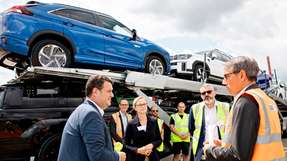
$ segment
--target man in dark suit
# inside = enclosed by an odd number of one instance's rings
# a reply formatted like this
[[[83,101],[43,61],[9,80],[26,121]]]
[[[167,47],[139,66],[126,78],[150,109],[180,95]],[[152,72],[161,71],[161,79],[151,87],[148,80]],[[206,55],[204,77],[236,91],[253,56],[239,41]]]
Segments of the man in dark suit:
[[[234,103],[232,106],[226,126],[224,138],[222,142],[218,140],[215,143],[217,147],[206,144],[204,149],[206,149],[206,161],[265,161],[286,160],[283,146],[281,138],[281,131],[278,113],[278,109],[275,102],[263,91],[256,86],[256,79],[259,69],[257,62],[254,59],[244,56],[236,57],[225,64],[224,73],[224,78],[223,82],[230,94],[234,96]]]
[[[86,100],[82,104],[78,106],[68,119],[63,132],[62,137],[58,158],[58,161],[124,161],[126,157],[125,153],[121,152],[116,153],[113,150],[110,134],[105,122],[103,118],[104,111],[107,107],[111,105],[111,100],[113,96],[113,91],[112,82],[109,78],[102,76],[91,76],[88,80],[86,84]]]

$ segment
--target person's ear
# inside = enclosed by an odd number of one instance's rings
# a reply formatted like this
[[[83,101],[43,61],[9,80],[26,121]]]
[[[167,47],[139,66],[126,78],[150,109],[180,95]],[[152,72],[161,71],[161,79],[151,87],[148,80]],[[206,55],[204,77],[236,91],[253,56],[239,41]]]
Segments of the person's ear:
[[[244,81],[248,80],[247,74],[246,71],[242,70],[240,71],[241,73],[241,80]]]
[[[92,93],[97,95],[99,91],[97,88],[93,88],[93,89]]]
[[[245,71],[241,70],[240,70],[238,74],[239,76],[240,82],[243,82],[245,78],[243,77],[245,77],[244,74],[245,76]]]

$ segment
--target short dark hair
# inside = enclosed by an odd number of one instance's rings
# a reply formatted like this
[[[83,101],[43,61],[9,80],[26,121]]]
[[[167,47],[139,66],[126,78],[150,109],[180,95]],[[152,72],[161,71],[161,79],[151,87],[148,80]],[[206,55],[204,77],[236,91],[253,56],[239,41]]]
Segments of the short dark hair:
[[[92,75],[92,77],[91,75],[87,81],[86,86],[86,96],[90,96],[91,95],[94,88],[96,88],[100,90],[103,88],[104,81],[105,83],[106,81],[111,83],[112,84],[113,84],[112,80],[109,77],[96,75]]]
[[[120,105],[122,101],[127,101],[127,102],[129,101],[125,98],[121,98],[119,102]]]

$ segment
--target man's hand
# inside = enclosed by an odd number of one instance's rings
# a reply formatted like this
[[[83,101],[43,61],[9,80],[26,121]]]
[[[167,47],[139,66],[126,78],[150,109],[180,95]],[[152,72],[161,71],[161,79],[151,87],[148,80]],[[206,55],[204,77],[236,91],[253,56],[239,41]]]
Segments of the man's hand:
[[[215,140],[214,141],[214,145],[217,146],[222,146],[222,141],[218,139],[217,139]]]
[[[207,140],[203,143],[205,147],[206,146],[222,146],[222,141],[218,139],[213,140],[213,143],[210,144],[208,140]]]
[[[187,133],[185,134],[181,134],[180,137],[183,141],[184,140],[188,138],[189,134]]]
[[[125,161],[126,159],[126,154],[123,152],[118,152],[119,156],[119,161]]]
[[[218,139],[214,139],[216,140],[213,140],[213,144],[211,144],[207,141],[206,141],[202,144],[204,144],[203,150],[204,154],[205,157],[206,151],[207,149],[211,147],[218,146],[222,146],[222,141]]]

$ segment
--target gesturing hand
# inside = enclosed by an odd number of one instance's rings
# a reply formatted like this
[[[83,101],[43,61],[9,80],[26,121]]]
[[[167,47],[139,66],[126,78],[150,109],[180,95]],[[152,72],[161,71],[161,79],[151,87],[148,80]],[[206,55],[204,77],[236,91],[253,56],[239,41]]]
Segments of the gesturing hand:
[[[126,159],[126,154],[123,152],[118,152],[119,156],[119,161],[125,161]]]

